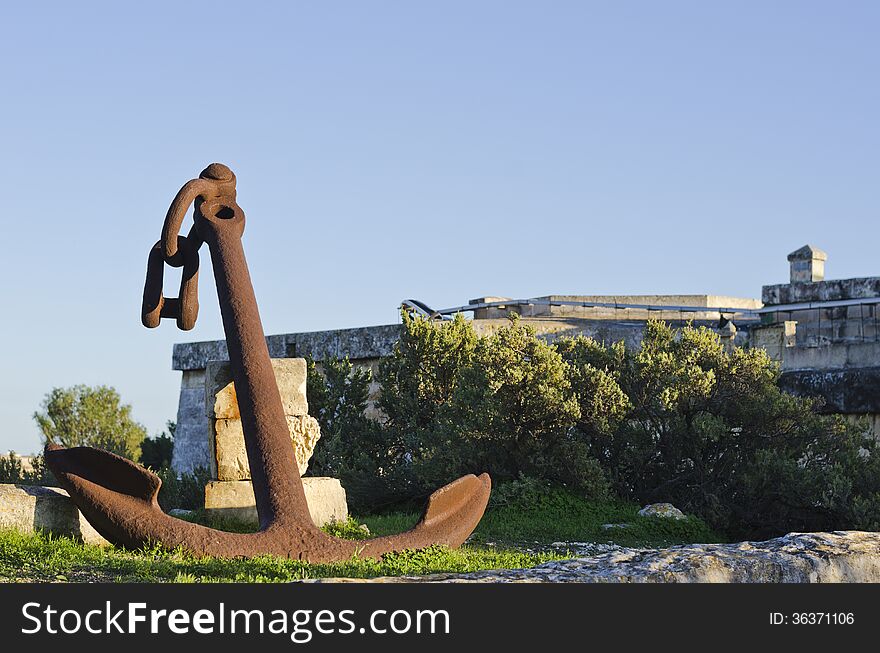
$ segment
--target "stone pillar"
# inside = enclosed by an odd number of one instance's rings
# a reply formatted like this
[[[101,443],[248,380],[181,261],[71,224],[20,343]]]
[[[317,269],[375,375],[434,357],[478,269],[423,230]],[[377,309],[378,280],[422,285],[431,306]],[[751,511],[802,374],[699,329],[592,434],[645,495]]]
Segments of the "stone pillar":
[[[735,346],[735,340],[737,332],[737,329],[731,318],[724,325],[718,328],[718,332],[725,351],[729,353],[732,352]]]
[[[204,410],[207,422],[210,454],[209,467],[213,481],[205,487],[205,509],[223,513],[241,520],[256,523],[257,517],[250,472],[242,427],[230,365],[227,361],[208,361],[205,375]],[[280,393],[300,474],[304,474],[320,433],[318,422],[309,415],[306,394],[306,361],[301,358],[284,358],[271,360]],[[347,508],[344,490],[337,479],[316,477],[303,480],[311,514],[318,525],[347,518]]]
[[[210,468],[210,458],[206,434],[208,430],[208,419],[205,413],[205,369],[200,369],[182,370],[182,375],[178,409],[176,417],[176,428],[172,461],[172,469],[178,474],[193,473],[198,468]]]
[[[806,245],[788,255],[788,260],[790,263],[790,283],[809,283],[823,281],[825,276],[824,269],[825,262],[827,259],[827,254],[823,251],[810,245]]]

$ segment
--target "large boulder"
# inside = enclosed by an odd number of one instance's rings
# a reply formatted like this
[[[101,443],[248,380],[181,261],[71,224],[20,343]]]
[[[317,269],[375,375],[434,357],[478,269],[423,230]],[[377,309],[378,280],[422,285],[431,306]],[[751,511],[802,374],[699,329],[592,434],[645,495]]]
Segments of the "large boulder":
[[[647,517],[653,517],[678,520],[682,520],[686,519],[685,514],[671,503],[655,503],[644,506],[637,514]]]

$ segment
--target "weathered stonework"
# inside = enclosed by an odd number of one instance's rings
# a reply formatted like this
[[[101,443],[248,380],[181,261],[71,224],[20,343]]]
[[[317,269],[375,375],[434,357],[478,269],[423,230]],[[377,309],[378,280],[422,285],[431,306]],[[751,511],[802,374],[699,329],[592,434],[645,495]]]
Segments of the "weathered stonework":
[[[824,264],[827,259],[827,254],[823,251],[811,245],[806,245],[788,255],[788,259],[790,263],[790,281],[792,284],[797,283],[803,283],[818,282],[824,280]]]
[[[68,536],[90,544],[106,545],[107,541],[89,524],[70,499],[66,491],[61,488],[6,484],[0,484],[0,528],[12,528],[23,532],[46,531],[56,535]]]
[[[205,372],[206,394],[205,410],[208,417],[215,419],[239,419],[240,415],[229,361],[208,361]],[[308,405],[306,395],[306,361],[301,358],[270,359],[281,397],[285,415],[308,415]]]
[[[795,533],[763,542],[744,542],[732,544],[693,544],[660,549],[620,549],[596,556],[576,558],[542,564],[530,569],[498,570],[461,574],[442,574],[364,579],[320,579],[309,582],[370,582],[389,583],[412,582],[443,583],[549,583],[569,582],[594,583],[803,583],[880,582],[880,533],[852,531],[844,532],[837,531],[821,533]]]
[[[237,398],[230,365],[227,361],[209,361],[202,377],[204,381],[204,405],[209,431],[207,439],[210,450],[209,469],[213,479],[224,481],[247,480],[251,478]],[[292,441],[300,475],[304,474],[315,446],[320,436],[320,428],[316,420],[308,415],[308,406],[306,394],[306,363],[304,359],[282,358],[271,361]]]
[[[749,334],[749,343],[751,347],[764,349],[772,360],[779,362],[783,360],[786,349],[796,345],[796,321],[784,321],[776,324],[757,326],[752,327]]]
[[[212,481],[205,487],[205,508],[215,514],[230,517],[244,523],[256,526],[258,521],[253,489],[251,481]],[[344,521],[348,517],[346,494],[338,479],[326,477],[303,477],[302,481],[310,514],[314,523],[320,527],[334,521]]]
[[[209,445],[209,420],[205,413],[206,396],[205,387],[205,370],[201,369],[183,370],[176,422],[172,466],[177,473],[191,473],[197,468],[211,469],[212,457]]]
[[[219,419],[214,421],[214,435],[211,440],[213,460],[211,469],[213,478],[220,480],[246,480],[251,478],[241,422],[237,419]],[[307,415],[291,416],[287,414],[286,419],[291,436],[300,475],[305,474],[315,446],[320,437],[320,428],[316,419]]]
[[[880,277],[865,277],[861,278],[827,280],[803,283],[765,285],[762,290],[762,300],[765,305],[775,305],[811,302],[871,298],[880,296]]]
[[[779,385],[785,391],[798,396],[822,398],[823,402],[821,410],[828,413],[853,414],[873,414],[880,413],[880,367],[866,367],[862,368],[786,371],[780,376]]]
[[[272,358],[298,358],[309,357],[317,361],[323,360],[335,356],[340,358],[346,356],[354,360],[381,358],[390,354],[394,345],[399,338],[401,325],[389,325],[311,332],[270,335],[265,338]],[[225,340],[176,343],[173,348],[172,361],[172,370],[204,370],[209,360],[229,360]]]

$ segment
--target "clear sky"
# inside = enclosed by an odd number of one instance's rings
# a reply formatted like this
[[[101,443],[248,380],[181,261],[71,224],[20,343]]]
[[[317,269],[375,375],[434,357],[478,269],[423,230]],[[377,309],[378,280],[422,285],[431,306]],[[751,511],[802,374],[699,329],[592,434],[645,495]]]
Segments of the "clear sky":
[[[40,439],[30,416],[50,388],[81,383],[114,385],[152,434],[175,415],[180,373],[170,370],[172,343],[223,337],[212,277],[204,249],[200,321],[192,332],[178,332],[171,321],[149,332],[138,322],[146,257],[177,189],[212,160],[226,163],[238,174],[240,203],[248,217],[245,246],[267,334],[395,323],[400,299],[414,297],[440,308],[485,295],[521,297],[555,293],[707,293],[759,297],[761,285],[787,280],[786,254],[809,241],[829,252],[828,277],[880,275],[877,252],[880,157],[880,2],[634,2],[488,1],[398,2],[6,2],[0,12],[0,163],[2,274],[0,450],[36,451]],[[167,294],[176,295],[176,276],[168,275]]]

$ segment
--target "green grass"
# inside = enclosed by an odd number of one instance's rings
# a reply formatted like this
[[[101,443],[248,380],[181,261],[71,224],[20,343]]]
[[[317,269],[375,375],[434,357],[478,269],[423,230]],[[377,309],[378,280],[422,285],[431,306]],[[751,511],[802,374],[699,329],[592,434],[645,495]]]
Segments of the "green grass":
[[[246,559],[227,560],[214,558],[198,558],[180,551],[166,552],[157,548],[137,551],[128,551],[120,548],[83,545],[71,539],[36,533],[26,534],[8,530],[0,530],[0,582],[287,582],[300,579],[342,576],[356,578],[380,576],[476,571],[486,569],[530,567],[563,556],[467,546],[454,550],[438,546],[421,550],[387,554],[379,560],[353,558],[344,562],[329,564],[312,564],[269,556]]]
[[[678,521],[637,516],[637,505],[617,501],[589,502],[560,491],[553,491],[526,505],[502,505],[489,509],[468,544],[456,550],[438,546],[420,550],[387,554],[379,560],[355,558],[334,564],[314,564],[268,556],[231,560],[195,557],[180,551],[166,552],[157,547],[136,552],[120,548],[83,545],[67,538],[0,530],[0,582],[284,582],[311,578],[334,577],[362,578],[389,575],[416,575],[447,572],[459,573],[490,569],[529,567],[566,556],[564,552],[534,552],[555,542],[595,542],[650,547],[692,542],[715,542],[723,540],[696,517]],[[362,539],[371,535],[384,535],[407,530],[418,520],[418,513],[402,512],[361,518],[369,533],[354,519],[324,529],[339,538]],[[198,510],[188,518],[224,530],[246,532],[254,529]],[[602,524],[626,523],[626,528],[602,529]]]
[[[639,505],[620,501],[598,502],[585,501],[563,492],[552,492],[539,503],[533,506],[516,505],[493,508],[487,511],[471,538],[474,544],[494,543],[505,546],[515,546],[527,543],[549,544],[555,542],[589,542],[608,543],[631,547],[659,547],[688,543],[723,542],[724,538],[696,517],[690,516],[683,520],[676,520],[638,516]],[[419,513],[405,512],[360,518],[374,535],[384,535],[408,529],[417,521]],[[626,524],[621,528],[604,529],[604,524]]]
[[[528,501],[516,500],[510,505],[489,507],[469,542],[476,545],[492,543],[496,546],[516,547],[525,544],[550,544],[554,542],[600,542],[632,547],[658,547],[697,542],[721,542],[725,539],[696,517],[690,516],[683,520],[638,516],[639,505],[619,500],[601,501],[588,501],[561,490],[547,489],[543,495]],[[420,513],[412,511],[366,516],[329,526],[326,530],[335,536],[351,539],[394,534],[410,529],[418,520]],[[253,532],[255,528],[227,518],[214,516],[202,510],[193,512],[187,519],[221,530],[236,532]],[[604,529],[605,524],[625,524],[620,528]],[[364,532],[359,524],[365,524],[369,530]]]
[[[658,547],[697,542],[719,542],[724,539],[698,518],[690,516],[683,520],[638,516],[639,505],[619,501],[604,503],[578,501],[571,497],[561,496],[545,505],[529,510],[514,506],[497,508],[488,512],[474,534],[475,541],[495,541],[500,542],[535,541],[539,542],[556,541],[600,542],[635,547]],[[622,528],[604,529],[605,524],[625,524]]]

